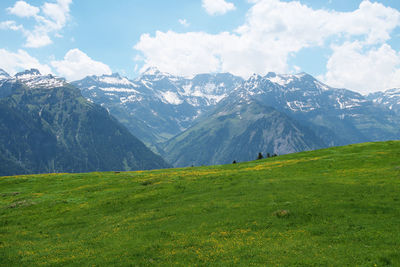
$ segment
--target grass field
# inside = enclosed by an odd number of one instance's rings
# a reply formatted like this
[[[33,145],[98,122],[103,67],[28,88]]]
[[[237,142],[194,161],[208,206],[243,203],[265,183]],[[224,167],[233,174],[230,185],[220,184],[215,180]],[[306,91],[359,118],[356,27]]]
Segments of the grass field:
[[[234,265],[301,266],[400,266],[400,141],[361,144],[293,154],[250,162],[220,166],[200,167],[137,172],[70,174],[50,174],[26,176],[0,177],[0,266],[24,266],[41,265],[62,266],[69,265],[124,266],[179,265],[183,266],[198,265],[230,266]]]

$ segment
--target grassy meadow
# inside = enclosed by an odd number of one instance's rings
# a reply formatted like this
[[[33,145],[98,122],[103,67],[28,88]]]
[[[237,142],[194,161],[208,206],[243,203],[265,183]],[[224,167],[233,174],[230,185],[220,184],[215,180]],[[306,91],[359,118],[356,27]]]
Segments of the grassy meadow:
[[[267,159],[228,165],[147,171],[73,174],[52,174],[0,177],[0,266],[27,266],[40,265],[57,266],[88,265],[99,266],[194,266],[259,266],[400,266],[400,141],[359,144],[280,156]]]

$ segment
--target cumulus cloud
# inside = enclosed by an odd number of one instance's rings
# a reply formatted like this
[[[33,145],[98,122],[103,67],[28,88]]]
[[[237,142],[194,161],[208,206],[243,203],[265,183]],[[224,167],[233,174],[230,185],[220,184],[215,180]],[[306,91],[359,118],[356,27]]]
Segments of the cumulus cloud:
[[[142,70],[146,69],[151,66],[156,66],[161,70],[177,74],[190,75],[195,73],[219,71],[220,65],[219,53],[215,48],[220,46],[221,48],[226,45],[226,39],[233,37],[229,34],[223,34],[215,36],[200,32],[193,32],[184,34],[176,33],[172,31],[164,32],[157,31],[154,38],[147,34],[142,35],[139,42],[135,48],[143,52],[146,63]]]
[[[65,26],[70,16],[70,9],[69,7],[73,0],[58,0],[53,3],[47,2],[40,8],[31,5],[23,1],[17,1],[14,6],[7,9],[9,13],[21,17],[30,17],[34,18],[36,23],[32,29],[28,29],[22,25],[17,25],[15,21],[9,21],[1,22],[1,28],[3,29],[7,28],[13,30],[20,30],[26,39],[25,46],[33,48],[42,47],[52,43],[52,36],[61,36],[60,32]]]
[[[246,77],[254,73],[266,74],[268,71],[289,72],[288,59],[303,49],[310,47],[332,47],[332,59],[327,66],[328,70],[333,70],[337,60],[340,45],[350,42],[357,42],[364,50],[362,55],[369,56],[368,51],[381,51],[376,47],[382,47],[391,37],[392,31],[400,25],[400,12],[378,3],[373,3],[367,0],[361,2],[358,8],[351,12],[342,12],[320,9],[313,9],[297,1],[288,2],[277,0],[251,0],[252,6],[247,13],[245,23],[232,32],[224,32],[216,34],[210,34],[202,32],[177,33],[172,31],[164,32],[157,31],[154,36],[144,33],[134,48],[142,53],[144,60],[144,69],[151,65],[156,66],[165,71],[181,75],[188,75],[205,72],[223,71]],[[338,72],[325,75],[327,80],[331,77],[341,78]],[[350,89],[360,89],[357,84],[346,84],[358,86]],[[385,73],[383,70],[376,73]],[[361,88],[370,88],[366,86]]]
[[[47,2],[43,5],[42,10],[45,16],[45,20],[48,19],[51,21],[44,21],[44,24],[48,24],[52,26],[52,27],[56,29],[60,29],[65,26],[66,22],[70,15],[69,16],[69,11],[70,11],[69,7],[72,2],[72,0],[59,0],[55,3],[49,3]]]
[[[55,60],[51,62],[51,66],[55,69],[57,74],[65,78],[70,81],[81,79],[89,75],[94,75],[111,74],[112,72],[109,66],[101,62],[93,60],[86,54],[78,49],[71,49],[66,54],[63,60]],[[47,74],[54,73],[49,65],[41,64],[38,59],[30,55],[24,50],[20,49],[15,53],[4,49],[0,49],[0,56],[1,68],[11,75],[24,70],[34,68],[38,69],[43,74]]]
[[[51,64],[56,70],[59,75],[65,77],[68,81],[72,81],[81,79],[89,75],[94,75],[111,74],[112,72],[110,68],[105,64],[101,62],[93,60],[86,54],[78,49],[70,49],[66,54],[63,60],[57,61],[52,61]]]
[[[8,29],[16,31],[23,30],[23,26],[22,25],[18,25],[15,21],[3,21],[5,22],[0,22],[0,29]]]
[[[236,8],[234,4],[229,2],[227,2],[224,0],[202,0],[202,6],[206,11],[208,14],[213,15],[222,15],[228,12],[228,11],[235,10]]]
[[[17,1],[14,5],[13,7],[7,8],[8,12],[17,16],[22,17],[30,17],[35,16],[38,12],[39,14],[40,9],[27,3],[24,1]]]
[[[342,45],[333,47],[333,54],[329,59],[327,65],[327,73],[321,77],[327,84],[337,87],[357,88],[359,92],[366,94],[372,92],[400,86],[400,53],[392,49],[388,44],[384,44],[377,48],[365,50],[360,42],[348,42]]]
[[[31,56],[25,51],[20,49],[17,53],[11,52],[5,49],[0,49],[0,56],[1,68],[5,70],[9,74],[13,75],[18,72],[26,69],[35,68],[39,70],[43,74],[48,74],[52,73],[51,68],[47,65],[42,64],[35,58]]]

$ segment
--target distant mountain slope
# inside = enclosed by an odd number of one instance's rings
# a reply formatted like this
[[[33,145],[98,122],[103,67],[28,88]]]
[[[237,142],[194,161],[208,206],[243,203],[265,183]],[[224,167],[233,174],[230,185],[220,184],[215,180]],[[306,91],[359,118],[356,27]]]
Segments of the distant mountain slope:
[[[391,112],[387,108],[378,106],[360,94],[349,90],[332,88],[320,82],[310,75],[303,73],[292,75],[278,75],[274,73],[270,73],[265,76],[254,75],[240,86],[231,94],[227,97],[227,101],[233,102],[239,99],[255,99],[261,102],[265,105],[273,107],[285,113],[315,131],[320,138],[330,146],[347,144],[361,142],[396,139],[400,139],[400,119]]]
[[[68,84],[64,80],[51,76],[43,76],[36,70],[31,70],[3,80],[0,91],[6,91],[0,100],[0,175],[9,175],[23,173],[73,172],[150,169],[170,167],[162,158],[156,155],[119,123],[103,108],[84,99],[78,89]]]
[[[234,160],[239,161],[245,161],[254,160],[259,152],[274,154],[272,153],[283,154],[314,149],[326,146],[311,130],[305,127],[281,112],[273,108],[265,106],[258,101],[238,100],[237,102],[229,103],[225,105],[221,105],[211,114],[192,127],[167,142],[164,148],[165,152],[165,158],[176,167],[195,165],[202,165],[223,164],[230,163]]]
[[[252,160],[258,152],[267,152],[280,154],[331,146],[371,141],[400,139],[400,118],[386,107],[377,105],[360,94],[344,89],[338,89],[327,86],[309,75],[304,73],[293,75],[281,75],[270,73],[265,76],[254,75],[233,90],[229,95],[219,102],[215,111],[207,114],[197,120],[197,124],[168,141],[164,147],[166,159],[176,166],[229,163],[233,160]]]
[[[368,95],[367,98],[375,103],[383,106],[386,107],[394,112],[395,112],[400,115],[400,88],[393,88],[395,89],[390,89],[383,92],[379,92],[373,93]]]
[[[242,82],[241,78],[228,74],[203,74],[190,78],[180,77],[161,72],[154,68],[150,68],[133,82],[117,74],[87,77],[83,80],[72,82],[81,90],[84,97],[106,108],[136,136],[158,151],[158,144],[167,140],[191,126],[194,120],[207,111],[211,110],[219,101],[225,97],[237,86]]]
[[[86,98],[105,107],[137,136],[159,153],[163,154],[163,147],[167,150],[166,155],[171,162],[177,163],[179,158],[187,157],[186,150],[190,150],[190,146],[199,147],[199,140],[210,136],[220,126],[216,123],[202,123],[214,119],[215,113],[214,109],[228,107],[235,111],[235,104],[243,100],[257,103],[265,107],[271,107],[280,112],[284,113],[293,121],[307,129],[313,137],[311,141],[316,147],[342,145],[363,142],[396,139],[400,139],[400,118],[395,115],[396,103],[389,105],[378,105],[376,101],[349,90],[333,88],[324,84],[306,73],[280,75],[272,72],[264,76],[254,75],[246,81],[230,74],[203,74],[188,78],[175,76],[161,72],[154,68],[150,68],[135,80],[131,81],[117,74],[88,77],[74,83]],[[185,160],[184,164],[200,162],[202,164],[227,162],[211,157],[210,151],[209,157],[198,155],[198,160]],[[197,124],[203,125],[202,134],[195,138],[178,141],[185,136],[185,130],[193,134],[191,127]],[[293,141],[293,148],[283,152],[298,151],[302,146]],[[259,147],[266,147],[261,137]],[[396,100],[393,93],[386,98]],[[238,121],[234,120],[229,123],[241,125]],[[224,142],[232,142],[229,135]],[[245,151],[245,159],[250,157]],[[273,136],[279,138],[277,131]],[[250,128],[258,128],[256,124]],[[210,148],[206,141],[205,147]],[[206,125],[211,125],[207,130]],[[227,155],[227,150],[222,154]]]

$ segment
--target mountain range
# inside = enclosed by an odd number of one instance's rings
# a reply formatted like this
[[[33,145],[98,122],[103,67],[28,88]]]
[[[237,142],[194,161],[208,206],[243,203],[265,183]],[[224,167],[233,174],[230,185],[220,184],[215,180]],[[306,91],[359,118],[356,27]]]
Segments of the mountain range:
[[[367,98],[375,103],[387,108],[388,108],[398,114],[400,114],[400,88],[392,88],[394,89],[390,89],[383,92],[379,92],[373,93],[367,96]]]
[[[2,71],[0,73],[0,136],[0,175],[6,175],[61,172],[78,172],[122,170],[135,170],[161,168],[165,168],[170,166],[159,156],[150,151],[142,142],[135,137],[105,109],[83,98],[79,89],[69,84],[63,79],[49,75],[41,75],[37,70],[33,69],[16,74],[13,78]]]
[[[157,152],[161,152],[159,144],[168,140],[193,125],[193,121],[206,112],[211,110],[217,103],[244,80],[230,74],[205,74],[197,75],[191,79],[163,73],[155,68],[149,68],[135,80],[131,81],[117,74],[87,77],[79,81],[72,82],[76,87],[80,88],[84,97],[105,107],[125,125],[132,133]]]
[[[400,90],[390,90],[365,96],[350,90],[330,87],[305,73],[280,75],[272,72],[264,76],[255,74],[246,80],[230,74],[203,74],[192,77],[180,77],[161,72],[155,68],[149,68],[136,79],[131,81],[116,74],[90,77],[72,83],[82,90],[82,94],[88,99],[105,107],[150,147],[176,166],[226,163],[235,159],[249,160],[254,158],[258,151],[281,154],[332,146],[371,141],[400,139],[400,121],[397,115],[400,99]],[[254,105],[263,110],[261,114],[269,118],[272,107],[283,129],[295,121],[297,131],[287,131],[304,137],[303,139],[282,135],[279,131],[273,132],[262,126],[263,132],[269,132],[267,139],[264,133],[257,138],[253,136],[260,128],[260,124],[272,126],[271,122],[255,121],[254,110],[243,107],[248,105]],[[256,148],[245,143],[231,142],[238,139],[249,141],[250,136],[239,138],[245,132],[252,134],[251,141],[257,144]],[[234,152],[224,146],[242,146],[242,152]],[[281,140],[281,145],[272,145],[271,140]],[[236,117],[240,121],[247,121],[242,125],[232,118]],[[239,103],[243,106],[239,109],[233,108]],[[215,143],[215,136],[221,141]],[[191,153],[198,156],[187,156]],[[215,135],[218,128],[219,134]],[[276,124],[274,129],[279,128]]]
[[[190,77],[182,77],[164,73],[153,67],[148,69],[133,81],[116,73],[111,75],[89,76],[81,80],[68,83],[64,80],[50,75],[44,76],[34,70],[17,74],[13,78],[3,71],[0,72],[0,98],[13,91],[10,81],[24,79],[24,88],[50,88],[65,87],[78,89],[89,105],[103,107],[135,136],[146,144],[154,152],[162,156],[170,163],[175,166],[205,165],[229,163],[233,161],[245,161],[254,159],[259,152],[283,154],[332,146],[371,141],[400,139],[400,89],[393,89],[364,96],[350,90],[330,87],[305,73],[293,74],[283,74],[269,73],[264,76],[255,74],[246,80],[228,73],[208,74],[201,74]]]

